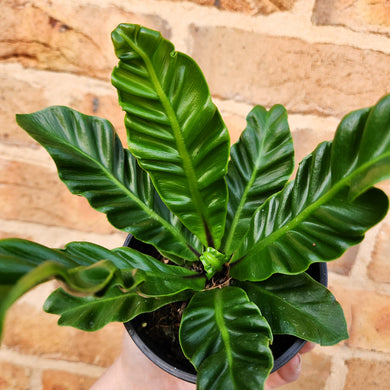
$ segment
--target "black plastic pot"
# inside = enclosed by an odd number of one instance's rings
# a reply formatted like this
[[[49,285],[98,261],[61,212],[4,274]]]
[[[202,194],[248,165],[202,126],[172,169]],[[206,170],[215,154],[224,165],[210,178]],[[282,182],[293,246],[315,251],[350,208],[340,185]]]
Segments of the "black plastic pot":
[[[145,313],[124,324],[130,336],[141,351],[153,362],[158,366],[167,372],[176,377],[191,383],[196,383],[196,371],[190,362],[184,358],[179,360],[169,356],[165,352],[160,343],[150,339],[142,330],[144,324],[151,320],[151,313]],[[272,372],[276,371],[294,357],[301,349],[305,345],[306,341],[293,336],[285,335],[275,335],[271,348],[274,358],[274,365]],[[307,271],[313,278],[325,286],[327,286],[328,280],[327,263],[314,263]],[[129,235],[125,241],[124,245],[135,249],[141,252],[158,258],[159,254],[153,246],[141,242]]]

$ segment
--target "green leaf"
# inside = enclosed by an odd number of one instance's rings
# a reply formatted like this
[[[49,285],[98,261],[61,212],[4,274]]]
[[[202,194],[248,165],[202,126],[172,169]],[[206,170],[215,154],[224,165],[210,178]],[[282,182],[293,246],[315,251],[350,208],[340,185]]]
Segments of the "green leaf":
[[[314,262],[337,259],[347,248],[360,242],[364,237],[365,232],[384,217],[388,209],[388,199],[382,191],[373,188],[366,189],[378,181],[390,176],[390,124],[390,96],[385,96],[373,109],[356,111],[345,117],[338,128],[333,142],[324,142],[300,164],[295,180],[261,206],[253,215],[249,231],[240,244],[231,264],[231,276],[240,280],[262,281],[274,273],[295,274],[304,271]],[[377,147],[371,143],[378,143],[380,138],[384,141]]]
[[[81,292],[87,294],[92,294],[97,292],[104,288],[116,275],[117,268],[109,260],[103,260],[90,266],[81,266],[69,269],[65,265],[50,261],[45,261],[17,280],[13,286],[8,285],[2,286],[6,293],[0,297],[0,336],[2,333],[5,315],[10,306],[19,298],[34,287],[52,278],[56,278],[62,280],[72,290],[76,292]],[[5,257],[0,257],[2,261]]]
[[[188,296],[193,291],[204,289],[205,278],[196,272],[180,267],[165,264],[150,256],[140,253],[133,249],[125,247],[109,250],[98,245],[86,242],[71,242],[63,249],[52,249],[26,240],[16,239],[8,239],[0,241],[0,315],[0,332],[6,311],[15,300],[35,286],[54,277],[63,281],[70,290],[79,293],[92,295],[88,297],[72,297],[67,293],[58,293],[60,297],[65,296],[63,301],[55,295],[49,302],[54,302],[52,307],[64,305],[68,302],[74,302],[76,306],[73,312],[71,307],[66,306],[66,311],[70,313],[78,312],[77,316],[64,321],[68,324],[81,322],[88,329],[87,319],[95,323],[90,329],[96,329],[111,321],[115,321],[123,315],[126,319],[146,311],[152,311],[159,307]],[[115,308],[123,312],[116,315],[112,312],[107,315],[94,312],[94,308],[107,310],[111,302],[116,304]],[[77,311],[81,306],[87,310],[85,318]],[[159,297],[146,299],[146,295]],[[129,305],[128,312],[122,305]],[[99,295],[95,298],[92,294]]]
[[[216,272],[222,271],[224,265],[227,261],[227,257],[223,254],[219,252],[215,249],[209,247],[204,251],[200,257],[200,261],[202,262],[206,275],[209,280],[213,277]]]
[[[67,244],[64,249],[52,249],[40,244],[26,240],[20,239],[5,239],[0,241],[0,284],[13,283],[30,271],[38,266],[42,263],[49,260],[57,263],[69,268],[73,268],[79,266],[89,266],[94,264],[101,260],[108,260],[121,270],[132,270],[136,268],[148,271],[158,269],[163,270],[168,266],[150,256],[138,252],[130,248],[122,247],[110,250],[96,244],[87,242],[72,242]]]
[[[129,267],[129,263],[120,256],[116,255],[112,252],[97,245],[88,243],[70,243],[64,250],[52,249],[36,243],[20,239],[6,239],[0,241],[0,336],[3,328],[5,313],[17,299],[37,285],[55,277],[63,281],[69,289],[86,294],[92,294],[100,291],[113,281],[122,288],[128,288],[135,283],[131,272],[125,272]],[[119,268],[124,271],[118,272]]]
[[[0,241],[0,285],[9,284],[13,284],[24,275],[44,262],[50,260],[70,268],[85,265],[83,266],[91,265],[92,261],[71,258],[62,251],[61,250],[51,249],[39,244],[27,240],[17,239],[5,239]]]
[[[71,326],[86,331],[95,331],[103,327],[110,322],[125,322],[129,321],[138,315],[147,312],[151,312],[163,306],[174,302],[187,300],[192,295],[188,291],[169,296],[153,298],[142,297],[134,290],[124,291],[116,285],[112,285],[106,290],[102,296],[91,296],[83,297],[71,295],[60,288],[53,292],[47,299],[44,305],[44,310],[49,313],[61,315],[57,323],[62,326]]]
[[[239,140],[231,149],[231,158],[228,168],[227,181],[229,193],[226,233],[228,233],[225,239],[224,250],[225,254],[231,254],[236,244],[247,232],[251,218],[256,209],[263,204],[268,197],[282,189],[291,175],[294,167],[294,154],[292,138],[287,120],[287,112],[283,106],[275,105],[268,112],[264,107],[258,106],[254,107],[247,117],[247,126]]]
[[[131,248],[125,247],[120,247],[111,251],[114,255],[122,259],[126,264],[128,269],[135,270],[132,274],[137,284],[137,292],[144,296],[164,296],[173,295],[186,290],[190,290],[197,291],[202,290],[205,286],[206,278],[199,273],[180,266],[166,264],[148,255],[139,252]]]
[[[262,282],[238,282],[234,284],[246,291],[250,300],[257,305],[271,327],[273,334],[289,334],[322,345],[333,345],[349,337],[342,308],[330,291],[326,287],[312,279],[309,275],[303,273],[298,275],[286,275],[276,274]]]
[[[159,33],[137,25],[121,24],[111,33],[119,63],[112,73],[112,83],[118,90],[120,104],[126,113],[125,122],[128,132],[128,142],[130,150],[136,157],[139,163],[150,175],[156,188],[164,202],[180,219],[187,228],[199,237],[204,246],[211,246],[218,249],[224,231],[227,202],[227,188],[224,176],[226,172],[230,145],[229,136],[218,110],[212,102],[208,88],[200,69],[191,58],[179,52],[175,52],[172,43],[164,39]]]
[[[166,264],[150,256],[128,247],[121,247],[109,250],[95,244],[81,242],[68,244],[64,251],[73,258],[82,259],[108,259],[121,271],[124,278],[128,277],[136,283],[137,287],[136,292],[144,296],[154,296],[173,295],[186,290],[191,290],[198,291],[204,288],[205,284],[205,277],[196,272],[180,266]],[[120,287],[126,287],[124,284]]]
[[[330,151],[331,143],[322,143],[315,152],[301,163],[295,181],[290,183],[285,189],[269,199],[253,216],[249,232],[245,237],[231,265],[230,273],[232,277],[241,280],[262,281],[275,273],[296,274],[306,270],[313,262],[335,260],[349,247],[362,241],[365,232],[384,217],[388,209],[388,199],[381,190],[372,188],[354,200],[349,201],[349,188],[342,180],[335,186],[331,181],[330,166]]]
[[[56,163],[60,177],[73,194],[84,196],[95,209],[107,214],[109,221],[116,227],[132,234],[141,240],[155,245],[160,251],[181,264],[183,259],[196,261],[197,257],[190,248],[200,244],[190,238],[183,227],[160,200],[147,174],[139,166],[128,150],[123,149],[118,136],[108,121],[100,118],[85,115],[66,107],[54,106],[31,114],[17,115],[17,123],[47,150]]]
[[[255,304],[250,302],[246,294],[242,289],[235,287],[224,287],[226,288],[209,290],[195,294],[184,311],[179,333],[180,341],[184,353],[196,368],[198,372],[198,379],[197,386],[198,390],[244,390],[263,389],[264,383],[273,366],[273,357],[268,345],[272,338],[271,329]]]
[[[381,99],[375,106],[370,109],[359,110],[350,114],[343,120],[338,129],[335,137],[332,155],[332,172],[334,172],[334,181],[340,180],[344,176],[349,177],[350,183],[350,198],[356,197],[380,181],[390,177],[390,94]]]

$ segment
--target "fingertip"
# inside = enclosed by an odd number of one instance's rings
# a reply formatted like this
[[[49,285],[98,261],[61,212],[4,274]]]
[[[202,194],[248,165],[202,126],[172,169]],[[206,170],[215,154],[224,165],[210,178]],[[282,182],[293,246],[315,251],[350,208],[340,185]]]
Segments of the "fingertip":
[[[266,383],[268,389],[272,389],[296,381],[299,377],[301,372],[302,360],[301,355],[298,353],[285,365],[272,374],[271,374]]]
[[[310,341],[306,342],[305,344],[300,351],[301,355],[302,354],[312,351],[315,348],[316,344],[312,342],[308,342]]]
[[[279,373],[282,379],[287,383],[293,382],[299,378],[301,372],[302,362],[301,354],[299,353],[293,357],[285,366],[281,367],[281,368]]]

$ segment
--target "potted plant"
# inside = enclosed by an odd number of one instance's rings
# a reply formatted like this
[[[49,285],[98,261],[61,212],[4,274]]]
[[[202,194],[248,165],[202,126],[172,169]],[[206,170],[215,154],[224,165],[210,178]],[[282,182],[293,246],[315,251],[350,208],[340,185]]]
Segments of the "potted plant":
[[[336,259],[349,247],[362,241],[366,231],[384,217],[388,208],[387,196],[373,185],[390,176],[390,96],[383,97],[375,106],[351,112],[341,121],[333,141],[322,143],[301,162],[294,180],[289,180],[293,170],[293,146],[285,109],[278,104],[269,110],[257,105],[247,116],[247,126],[238,142],[231,147],[228,132],[215,105],[201,71],[191,58],[174,50],[174,46],[157,32],[137,25],[121,24],[111,33],[119,64],[112,72],[112,83],[117,89],[128,133],[128,150],[123,147],[111,124],[107,120],[82,114],[63,106],[49,107],[39,112],[16,115],[17,123],[48,151],[57,165],[59,176],[73,194],[85,196],[93,208],[105,213],[111,224],[135,237],[137,241],[154,249],[154,255],[126,246],[111,250],[86,242],[71,242],[63,249],[51,249],[26,240],[7,239],[0,241],[0,317],[2,325],[7,310],[13,302],[33,287],[54,277],[64,284],[49,296],[44,306],[46,312],[60,314],[59,323],[88,331],[96,330],[113,321],[127,322],[145,313],[157,313],[159,309],[176,305],[180,318],[179,340],[183,353],[197,370],[197,389],[261,389],[273,366],[272,343],[276,335],[290,335],[324,345],[332,345],[348,337],[342,309],[330,292],[306,272],[311,265]]]

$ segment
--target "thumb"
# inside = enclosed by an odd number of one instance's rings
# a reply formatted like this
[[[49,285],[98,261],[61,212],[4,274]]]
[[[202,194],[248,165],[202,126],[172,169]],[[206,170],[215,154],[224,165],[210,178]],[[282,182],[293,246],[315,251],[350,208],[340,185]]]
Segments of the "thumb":
[[[302,360],[301,359],[301,355],[297,354],[285,365],[270,375],[270,376],[267,380],[265,385],[265,389],[268,390],[276,388],[289,383],[293,382],[298,379],[301,371]]]

